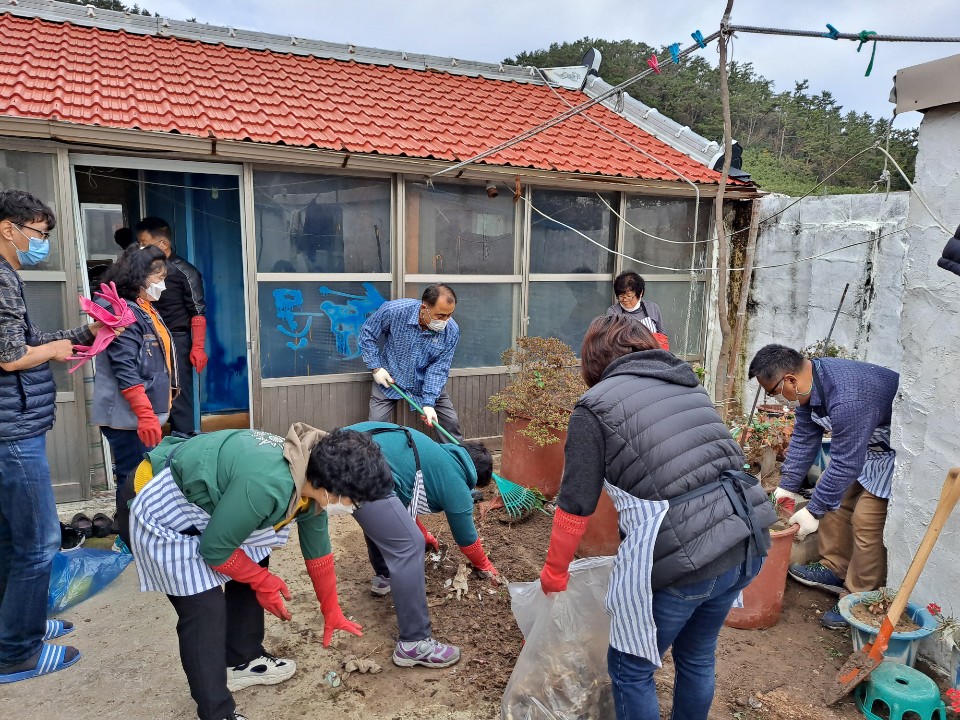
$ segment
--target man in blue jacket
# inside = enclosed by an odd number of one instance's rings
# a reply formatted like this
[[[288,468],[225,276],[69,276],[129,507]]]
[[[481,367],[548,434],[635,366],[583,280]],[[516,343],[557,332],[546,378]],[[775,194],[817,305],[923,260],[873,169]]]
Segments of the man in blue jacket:
[[[837,358],[804,359],[801,353],[781,345],[766,345],[754,356],[749,369],[750,378],[756,377],[764,390],[784,404],[796,407],[796,423],[774,498],[787,508],[804,499],[798,492],[820,449],[824,431],[831,433],[830,463],[818,481],[808,505],[790,516],[789,523],[799,525],[798,540],[819,529],[819,561],[806,565],[791,565],[789,572],[799,582],[840,594],[875,590],[885,584],[887,563],[883,535],[896,453],[889,444],[893,400],[898,389],[899,375],[892,370],[872,364]],[[836,608],[822,615],[820,624],[831,629],[843,629],[846,624]]]
[[[100,322],[66,331],[42,332],[30,319],[18,270],[44,262],[50,250],[49,235],[57,222],[51,209],[33,195],[19,190],[0,191],[0,684],[28,679],[69,667],[81,658],[76,648],[44,641],[72,632],[72,624],[60,621],[47,622],[47,596],[53,559],[60,546],[61,535],[45,449],[46,434],[54,425],[56,388],[49,361],[64,361],[73,354],[73,344],[91,345]]]

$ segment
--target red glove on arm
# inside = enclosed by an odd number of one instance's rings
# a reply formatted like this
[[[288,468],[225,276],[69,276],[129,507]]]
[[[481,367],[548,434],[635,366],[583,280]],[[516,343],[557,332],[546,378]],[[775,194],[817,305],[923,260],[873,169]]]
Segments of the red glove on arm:
[[[191,327],[192,345],[189,357],[191,365],[196,369],[198,373],[202,373],[208,363],[208,358],[205,352],[205,344],[206,320],[204,316],[196,315],[191,318]]]
[[[319,601],[324,619],[323,647],[328,647],[331,642],[334,630],[344,630],[358,636],[362,636],[362,626],[347,619],[343,614],[338,601],[334,560],[334,554],[330,553],[320,558],[306,560],[307,571],[313,583],[316,594]]]
[[[290,600],[290,593],[284,581],[274,574],[270,573],[268,569],[257,564],[238,548],[232,554],[228,560],[219,566],[211,566],[214,570],[231,578],[236,581],[248,584],[255,591],[257,600],[264,609],[283,620],[291,620],[291,613],[286,609],[283,599]]]
[[[461,551],[478,571],[482,573],[490,573],[491,583],[495,585],[499,584],[499,573],[487,556],[482,546],[481,540],[479,538],[474,543],[468,546],[460,546]]]
[[[566,590],[569,577],[568,569],[586,528],[588,518],[567,513],[558,507],[555,511],[549,548],[545,564],[541,572],[541,587],[544,593],[559,592]]]
[[[424,537],[426,546],[433,548],[434,552],[439,552],[439,543],[435,536],[421,523],[418,517],[415,521],[417,526],[420,530]]]
[[[144,386],[140,384],[121,391],[137,418],[137,434],[145,446],[152,448],[159,444],[162,438],[161,427],[150,401],[145,392]]]

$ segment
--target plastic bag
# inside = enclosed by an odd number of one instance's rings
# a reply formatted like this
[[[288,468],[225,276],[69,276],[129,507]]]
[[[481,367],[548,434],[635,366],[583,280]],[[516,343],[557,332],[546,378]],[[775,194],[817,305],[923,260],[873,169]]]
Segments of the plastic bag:
[[[80,548],[67,552],[58,552],[54,558],[48,595],[48,614],[56,614],[90,597],[111,583],[127,566],[133,558],[131,554],[106,550]]]
[[[542,593],[539,581],[528,583],[511,583],[509,587],[513,613],[524,636],[525,643],[505,690],[501,706],[501,719],[508,720],[606,720],[616,717],[610,683],[607,671],[610,619],[605,610],[604,601],[614,561],[614,557],[595,557],[574,561],[570,567],[570,578],[567,591],[546,596]]]

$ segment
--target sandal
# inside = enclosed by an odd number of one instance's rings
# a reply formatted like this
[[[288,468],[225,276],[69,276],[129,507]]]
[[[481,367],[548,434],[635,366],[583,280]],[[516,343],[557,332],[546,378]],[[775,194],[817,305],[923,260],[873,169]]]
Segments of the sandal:
[[[78,652],[70,661],[65,659],[68,646],[59,645],[50,643],[44,643],[36,666],[32,669],[19,672],[7,673],[0,673],[0,683],[10,683],[37,677],[64,669],[76,663],[82,655]]]
[[[77,513],[68,525],[83,534],[84,538],[91,538],[94,534],[94,528],[93,523],[89,517],[83,513]]]
[[[61,550],[72,550],[81,547],[86,539],[83,533],[71,526],[67,525],[60,523],[61,537]]]
[[[46,624],[45,633],[42,640],[46,641],[58,638],[70,633],[74,631],[74,626],[68,623],[64,621],[53,619],[47,619]]]
[[[113,519],[105,514],[103,513],[96,513],[92,520],[92,531],[95,538],[104,538],[112,534]]]

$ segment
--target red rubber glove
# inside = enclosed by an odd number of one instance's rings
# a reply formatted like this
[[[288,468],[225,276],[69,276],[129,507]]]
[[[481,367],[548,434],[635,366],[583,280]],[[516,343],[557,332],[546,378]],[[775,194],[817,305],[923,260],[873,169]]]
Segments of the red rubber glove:
[[[567,513],[558,507],[555,511],[550,542],[547,557],[540,576],[542,589],[545,594],[566,591],[569,578],[568,568],[574,557],[575,552],[586,529],[588,518]]]
[[[236,581],[248,584],[255,591],[257,600],[264,609],[282,620],[290,620],[292,616],[285,606],[283,599],[290,600],[291,596],[286,584],[282,579],[271,573],[268,569],[257,564],[238,548],[232,554],[228,560],[219,566],[211,566],[214,570],[231,578]]]
[[[334,630],[343,630],[362,637],[362,626],[347,619],[343,614],[338,601],[336,578],[333,553],[330,553],[320,558],[306,560],[307,571],[313,583],[316,594],[319,601],[324,619],[323,647],[328,647],[331,643]]]
[[[162,438],[161,426],[150,401],[145,392],[143,384],[121,390],[121,393],[128,402],[137,419],[137,434],[143,444],[148,448],[152,448],[159,444]]]
[[[191,318],[191,326],[192,346],[189,356],[189,360],[192,366],[196,369],[198,373],[202,373],[209,361],[204,349],[205,345],[206,321],[204,316],[197,315]]]
[[[495,586],[500,584],[500,576],[499,572],[494,566],[487,556],[482,546],[481,540],[479,538],[474,543],[468,546],[460,546],[460,550],[477,570],[482,573],[489,573],[491,583]]]
[[[426,546],[432,548],[436,552],[440,552],[439,543],[435,536],[424,526],[418,518],[415,521],[417,526],[423,534]]]
[[[652,333],[655,339],[663,350],[669,351],[669,340],[667,335],[663,333]]]

